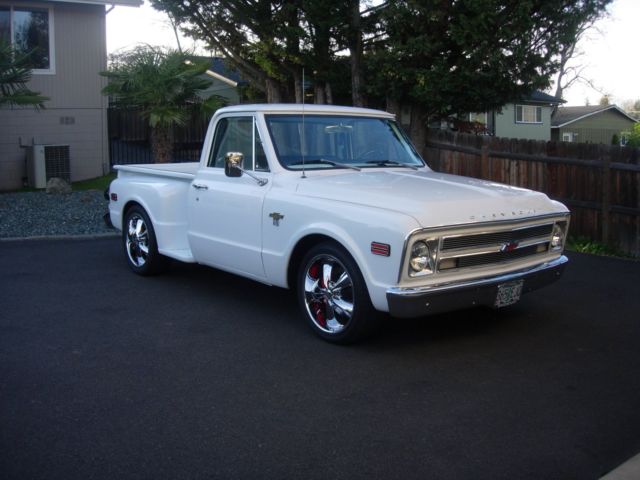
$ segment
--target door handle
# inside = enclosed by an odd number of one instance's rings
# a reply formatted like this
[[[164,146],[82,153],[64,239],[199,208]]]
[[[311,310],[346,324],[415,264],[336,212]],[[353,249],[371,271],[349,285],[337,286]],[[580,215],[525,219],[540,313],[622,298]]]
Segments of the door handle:
[[[201,184],[197,184],[193,183],[192,186],[194,188],[198,190],[208,190],[208,186],[206,185]]]

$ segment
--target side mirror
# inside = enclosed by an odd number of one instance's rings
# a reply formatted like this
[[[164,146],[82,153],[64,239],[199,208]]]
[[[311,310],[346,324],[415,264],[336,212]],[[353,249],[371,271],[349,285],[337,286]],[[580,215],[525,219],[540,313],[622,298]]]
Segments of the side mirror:
[[[229,177],[242,177],[242,170],[243,154],[239,152],[228,152],[225,156],[225,175]]]

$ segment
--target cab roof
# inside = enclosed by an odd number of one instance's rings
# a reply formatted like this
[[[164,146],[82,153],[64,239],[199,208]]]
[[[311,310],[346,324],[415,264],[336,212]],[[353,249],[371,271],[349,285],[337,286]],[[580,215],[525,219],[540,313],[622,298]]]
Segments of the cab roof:
[[[393,114],[379,110],[365,108],[342,106],[333,105],[299,104],[247,104],[245,105],[237,105],[223,108],[218,110],[216,114],[230,113],[253,112],[280,114],[332,114],[358,116],[372,116],[386,118],[396,118]]]

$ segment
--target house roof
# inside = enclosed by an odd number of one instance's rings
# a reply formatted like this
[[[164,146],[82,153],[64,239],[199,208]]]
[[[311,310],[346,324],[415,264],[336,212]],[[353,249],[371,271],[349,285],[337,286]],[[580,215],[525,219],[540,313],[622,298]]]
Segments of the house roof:
[[[224,77],[229,80],[233,81],[237,84],[241,84],[245,83],[241,77],[240,73],[236,70],[229,68],[224,58],[218,57],[214,57],[210,59],[211,64],[210,70],[215,73]]]
[[[602,105],[594,105],[590,106],[559,107],[552,117],[551,124],[551,128],[560,128],[590,116],[595,115],[610,110],[617,112],[635,123],[637,120],[630,116],[616,105],[600,106]]]
[[[522,100],[531,103],[556,104],[564,103],[565,101],[556,97],[537,90],[533,92],[528,96],[524,97]]]
[[[49,0],[56,3],[76,3],[85,4],[108,5],[117,5],[137,7],[141,6],[143,2],[142,0]]]
[[[209,57],[198,56],[194,57],[191,57],[201,62],[208,62],[210,65],[206,72],[206,74],[223,82],[233,87],[246,84],[237,70],[230,68],[224,58],[220,57]]]

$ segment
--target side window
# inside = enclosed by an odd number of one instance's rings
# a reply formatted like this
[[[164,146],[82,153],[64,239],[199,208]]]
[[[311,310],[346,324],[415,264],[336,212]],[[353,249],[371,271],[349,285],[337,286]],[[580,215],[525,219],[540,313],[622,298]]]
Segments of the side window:
[[[246,170],[251,170],[268,171],[268,165],[259,135],[253,117],[228,117],[220,120],[217,125],[212,148],[208,163],[208,167],[220,168],[224,168],[225,155],[229,152],[240,152],[244,156],[242,168]]]

